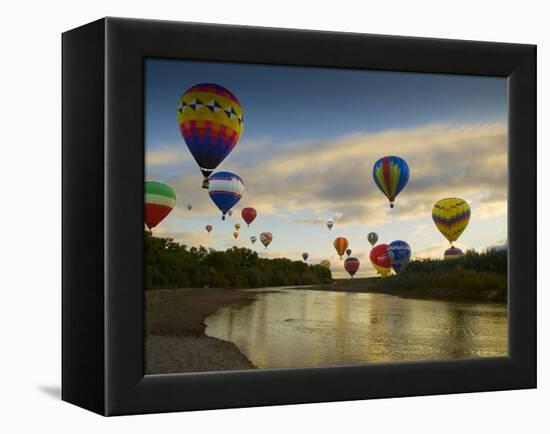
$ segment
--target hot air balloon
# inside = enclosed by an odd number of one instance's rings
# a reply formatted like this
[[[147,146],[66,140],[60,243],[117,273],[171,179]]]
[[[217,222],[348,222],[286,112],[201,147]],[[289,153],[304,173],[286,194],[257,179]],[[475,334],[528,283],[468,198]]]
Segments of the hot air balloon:
[[[367,237],[368,240],[371,245],[374,246],[378,240],[378,237],[377,233],[373,232],[370,232]]]
[[[344,262],[344,266],[345,270],[349,273],[352,278],[358,270],[360,266],[360,262],[357,258],[353,257],[348,257]]]
[[[225,220],[225,215],[241,198],[244,192],[244,184],[241,178],[236,174],[229,172],[218,172],[209,177],[209,196],[215,204],[222,212],[222,220]]]
[[[303,252],[302,255],[303,260],[306,261],[307,261],[307,260],[309,256],[310,255],[306,252]]]
[[[451,244],[459,238],[469,223],[471,210],[469,205],[464,199],[456,198],[445,198],[435,203],[432,209],[432,217],[435,224],[439,230]]]
[[[241,215],[243,219],[247,224],[248,227],[252,222],[253,222],[257,215],[257,213],[255,209],[250,207],[242,208]]]
[[[233,232],[233,235],[234,239],[237,239],[239,235],[239,233],[240,232],[237,231]]]
[[[329,230],[331,230],[334,224],[334,221],[332,219],[328,219],[330,220],[327,220],[326,225],[327,226]]]
[[[267,232],[264,232],[260,234],[260,240],[267,250],[267,246],[272,242],[273,237],[271,233]]]
[[[251,243],[254,244],[257,240],[256,236],[251,236],[250,239]]]
[[[411,255],[411,249],[408,243],[404,241],[398,240],[390,243],[387,250],[388,257],[390,261],[391,266],[394,270],[396,274],[400,274],[406,267],[409,263]]]
[[[387,156],[380,159],[374,164],[373,171],[373,177],[376,184],[381,191],[386,195],[390,202],[390,207],[393,208],[393,203],[397,195],[400,193],[407,183],[409,178],[409,168],[405,160],[399,157],[393,156]]]
[[[385,276],[391,273],[391,264],[388,255],[388,245],[384,244],[379,244],[372,249],[370,253],[370,260],[374,267],[380,275]]]
[[[331,265],[330,261],[326,260],[322,260],[320,263],[321,266],[326,268],[329,269],[330,269]]]
[[[447,260],[452,259],[456,259],[462,257],[464,254],[462,250],[458,248],[454,247],[452,247],[447,249],[444,253],[444,259]]]
[[[188,210],[191,210],[192,209],[192,205],[190,204],[188,204],[187,207]]]
[[[176,204],[176,196],[174,190],[169,186],[163,183],[155,181],[146,181],[144,186],[145,198],[145,207],[144,211],[145,217],[145,223],[150,230],[155,227],[169,214]]]
[[[228,155],[236,145],[243,130],[243,110],[238,100],[230,91],[219,85],[211,83],[200,83],[189,88],[180,98],[177,109],[177,119],[180,130],[186,144],[204,176],[203,188],[208,188],[209,176]]]
[[[348,248],[346,251],[346,254],[349,258],[350,254],[351,256],[352,250]]]
[[[348,246],[348,241],[345,237],[339,237],[334,240],[333,245],[341,259],[346,250]]]
[[[237,222],[234,226],[237,231],[240,229],[241,225],[238,223]]]
[[[233,215],[233,211],[234,210],[230,209],[227,214],[228,214],[229,218],[230,217]]]
[[[206,231],[209,233],[211,232],[213,228],[212,225],[209,224],[205,226]]]

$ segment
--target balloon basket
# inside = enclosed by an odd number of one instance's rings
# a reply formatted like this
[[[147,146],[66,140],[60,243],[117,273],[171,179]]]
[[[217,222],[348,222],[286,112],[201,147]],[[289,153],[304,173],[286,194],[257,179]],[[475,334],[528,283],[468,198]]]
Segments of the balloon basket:
[[[206,178],[205,178],[202,183],[202,188],[204,189],[208,189],[209,187],[209,180]]]

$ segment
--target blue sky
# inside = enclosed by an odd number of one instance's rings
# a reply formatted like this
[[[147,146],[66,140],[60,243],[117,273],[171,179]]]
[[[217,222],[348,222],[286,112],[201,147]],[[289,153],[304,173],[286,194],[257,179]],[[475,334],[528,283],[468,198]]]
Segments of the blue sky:
[[[239,64],[148,59],[146,63],[146,178],[167,182],[175,188],[178,199],[177,209],[161,223],[156,233],[190,245],[201,244],[220,249],[235,245],[250,246],[249,236],[270,230],[275,239],[267,251],[254,246],[263,255],[297,257],[306,250],[314,263],[326,258],[332,261],[335,277],[343,277],[342,267],[332,247],[334,236],[345,235],[361,261],[360,276],[373,274],[368,259],[367,233],[375,229],[383,242],[401,239],[408,241],[415,256],[441,256],[447,243],[431,222],[431,207],[438,198],[454,195],[462,196],[472,204],[472,222],[456,245],[462,248],[483,248],[506,240],[506,149],[507,83],[503,78]],[[244,110],[245,126],[239,143],[219,168],[237,173],[245,180],[246,191],[231,222],[221,223],[218,211],[200,186],[201,175],[180,134],[176,120],[176,108],[179,97],[186,89],[199,82],[213,82],[228,88],[239,100]],[[398,198],[394,212],[389,212],[386,199],[372,182],[372,163],[383,155],[400,155],[409,161],[412,179]],[[245,206],[254,206],[260,214],[250,229],[244,227],[236,244],[230,237],[240,209]],[[335,218],[335,228],[329,232],[322,223],[329,217]],[[213,233],[207,236],[203,226],[208,223],[215,225]],[[194,206],[191,212],[184,209],[188,202]]]

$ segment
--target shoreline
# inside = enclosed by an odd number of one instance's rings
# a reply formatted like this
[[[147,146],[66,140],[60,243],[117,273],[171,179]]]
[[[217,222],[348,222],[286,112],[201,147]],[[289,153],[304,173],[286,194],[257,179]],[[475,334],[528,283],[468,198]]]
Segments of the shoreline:
[[[402,298],[411,298],[424,300],[466,302],[489,303],[494,303],[507,304],[506,296],[503,298],[501,292],[497,291],[480,291],[472,295],[465,295],[463,290],[447,288],[420,288],[416,289],[400,288],[377,288],[368,284],[384,278],[372,277],[374,278],[344,279],[339,279],[330,284],[311,285],[307,290],[357,293],[369,293],[390,295]],[[296,286],[287,289],[297,290],[304,289]]]
[[[204,322],[206,318],[227,304],[239,300],[255,300],[255,293],[251,291],[246,292],[233,289],[209,288],[195,288],[191,289],[162,289],[145,291],[146,314],[145,341],[145,374],[159,374],[229,370],[244,370],[257,368],[233,343],[205,335],[206,326]]]

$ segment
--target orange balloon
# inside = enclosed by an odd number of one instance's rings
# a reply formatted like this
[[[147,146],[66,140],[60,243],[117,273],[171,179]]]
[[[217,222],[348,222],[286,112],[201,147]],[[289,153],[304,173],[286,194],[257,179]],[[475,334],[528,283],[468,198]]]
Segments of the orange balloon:
[[[333,244],[341,260],[343,255],[348,247],[348,241],[345,237],[339,237],[334,240]]]

